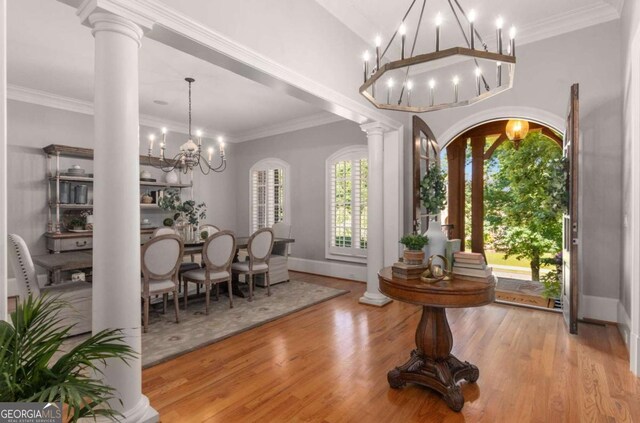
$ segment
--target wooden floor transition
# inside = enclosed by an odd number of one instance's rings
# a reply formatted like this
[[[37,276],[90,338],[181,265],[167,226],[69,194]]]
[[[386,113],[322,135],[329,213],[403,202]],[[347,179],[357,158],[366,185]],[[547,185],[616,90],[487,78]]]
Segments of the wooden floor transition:
[[[454,354],[477,365],[481,371],[477,384],[461,384],[466,404],[460,413],[452,412],[435,393],[413,384],[397,391],[388,387],[386,371],[405,362],[414,344],[414,331],[420,316],[420,308],[395,301],[383,308],[360,305],[357,301],[364,291],[364,284],[303,274],[294,274],[295,279],[351,290],[349,294],[320,304],[143,371],[143,391],[164,422],[499,422],[640,422],[640,380],[630,373],[626,349],[616,327],[580,324],[578,336],[569,336],[563,325],[562,316],[556,313],[495,304],[479,308],[449,310],[448,315],[454,337]]]

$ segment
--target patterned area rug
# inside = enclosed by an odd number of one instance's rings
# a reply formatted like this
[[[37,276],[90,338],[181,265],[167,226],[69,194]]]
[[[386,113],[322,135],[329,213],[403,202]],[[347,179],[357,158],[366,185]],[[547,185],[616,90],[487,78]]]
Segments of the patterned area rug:
[[[204,294],[196,298],[190,297],[187,310],[183,310],[183,303],[181,298],[179,316],[180,322],[176,325],[172,299],[168,301],[167,314],[162,314],[162,304],[153,305],[150,312],[150,320],[148,332],[142,334],[142,364],[144,369],[258,326],[262,325],[300,310],[347,293],[348,291],[293,280],[272,286],[270,298],[266,294],[266,289],[255,288],[253,302],[249,302],[247,298],[234,297],[234,308],[230,310],[228,298],[224,293],[217,302],[213,293],[211,297],[209,315],[204,315],[205,307]],[[69,339],[70,345],[82,341],[85,337],[81,336]]]

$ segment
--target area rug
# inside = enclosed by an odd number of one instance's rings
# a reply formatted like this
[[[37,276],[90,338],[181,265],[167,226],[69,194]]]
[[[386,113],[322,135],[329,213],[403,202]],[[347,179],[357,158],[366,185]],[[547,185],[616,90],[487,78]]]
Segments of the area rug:
[[[271,287],[271,296],[266,296],[266,289],[255,288],[252,303],[246,298],[234,297],[234,308],[230,310],[228,297],[224,293],[217,302],[213,293],[211,297],[209,315],[205,315],[205,303],[204,296],[189,299],[186,312],[181,298],[179,316],[180,322],[176,324],[173,303],[169,301],[166,314],[162,314],[162,304],[157,304],[151,307],[148,332],[142,334],[142,364],[144,369],[240,333],[317,304],[345,294],[350,291],[292,280]],[[84,340],[86,336],[70,338],[65,350]]]

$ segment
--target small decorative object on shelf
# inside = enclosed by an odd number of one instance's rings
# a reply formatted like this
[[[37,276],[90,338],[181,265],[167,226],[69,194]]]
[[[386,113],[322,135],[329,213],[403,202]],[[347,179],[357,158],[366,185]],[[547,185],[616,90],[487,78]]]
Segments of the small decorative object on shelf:
[[[163,225],[167,227],[169,227],[173,226],[174,222],[175,221],[171,218],[165,218],[163,221]]]
[[[430,165],[421,182],[420,189],[420,199],[429,217],[428,229],[425,234],[430,238],[429,248],[429,255],[445,256],[446,238],[438,218],[441,211],[446,205],[446,174],[437,162]]]
[[[141,196],[141,203],[144,204],[152,204],[153,202],[153,197],[147,192]]]
[[[403,253],[404,262],[409,265],[418,265],[423,263],[425,255],[423,248],[429,243],[429,239],[425,236],[420,234],[407,234],[402,237],[399,242],[405,246],[405,249]]]
[[[178,173],[174,170],[165,174],[165,181],[169,184],[177,184],[179,179]]]

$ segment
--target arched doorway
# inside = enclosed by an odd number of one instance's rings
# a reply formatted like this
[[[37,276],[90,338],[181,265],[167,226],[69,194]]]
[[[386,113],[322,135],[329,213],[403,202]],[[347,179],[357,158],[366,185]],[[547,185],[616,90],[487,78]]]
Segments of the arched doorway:
[[[497,292],[498,299],[531,305],[552,308],[556,305],[552,288],[561,285],[549,285],[559,270],[553,267],[553,256],[562,249],[562,198],[564,175],[562,156],[562,135],[550,126],[535,121],[517,120],[515,124],[528,126],[528,133],[507,131],[508,119],[499,119],[474,126],[461,132],[444,148],[442,159],[448,169],[448,207],[446,221],[450,226],[450,238],[463,240],[460,248],[483,254],[501,280]],[[540,270],[546,260],[548,267],[543,270],[545,278],[540,284]]]

